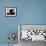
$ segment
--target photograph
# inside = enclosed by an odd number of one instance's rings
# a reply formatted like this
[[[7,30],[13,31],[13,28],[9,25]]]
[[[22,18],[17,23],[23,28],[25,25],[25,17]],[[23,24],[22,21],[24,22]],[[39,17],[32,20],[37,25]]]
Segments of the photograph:
[[[20,44],[20,46],[27,46],[25,45],[31,46],[32,43],[37,42],[37,43],[40,42],[45,42],[46,40],[46,25],[42,25],[38,24],[40,25],[36,24],[38,25],[34,24],[19,24],[18,27],[18,36]]]
[[[6,10],[6,14],[5,12],[6,16],[16,16],[16,8],[14,6],[13,8],[11,7],[12,8],[8,7],[4,10]]]

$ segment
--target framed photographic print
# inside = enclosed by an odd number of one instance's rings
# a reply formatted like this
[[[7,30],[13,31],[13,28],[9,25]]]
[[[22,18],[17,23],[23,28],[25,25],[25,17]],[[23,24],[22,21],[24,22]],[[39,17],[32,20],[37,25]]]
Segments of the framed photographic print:
[[[6,10],[5,13],[6,16],[16,16],[16,7],[6,7],[5,10]]]
[[[22,40],[26,40],[37,41],[46,41],[46,24],[19,24],[18,27],[18,41],[21,42]]]

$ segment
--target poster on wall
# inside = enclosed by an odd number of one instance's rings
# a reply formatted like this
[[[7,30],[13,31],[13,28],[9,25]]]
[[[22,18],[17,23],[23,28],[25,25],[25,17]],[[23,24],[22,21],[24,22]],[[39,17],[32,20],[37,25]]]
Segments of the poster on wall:
[[[24,24],[26,25],[19,25],[19,27],[17,27],[22,29],[19,30],[20,32],[20,40],[26,40],[39,41],[46,41],[46,25],[28,25]],[[19,33],[19,32],[18,32],[18,33]]]
[[[6,10],[5,15],[8,16],[16,16],[16,7],[6,7],[5,10]]]

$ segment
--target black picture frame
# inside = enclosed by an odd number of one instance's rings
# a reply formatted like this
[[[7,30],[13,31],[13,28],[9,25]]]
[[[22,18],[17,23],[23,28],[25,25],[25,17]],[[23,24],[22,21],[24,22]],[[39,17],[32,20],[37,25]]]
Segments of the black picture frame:
[[[17,14],[17,8],[15,7],[5,7],[5,16],[12,17],[16,16],[15,17],[18,15]]]

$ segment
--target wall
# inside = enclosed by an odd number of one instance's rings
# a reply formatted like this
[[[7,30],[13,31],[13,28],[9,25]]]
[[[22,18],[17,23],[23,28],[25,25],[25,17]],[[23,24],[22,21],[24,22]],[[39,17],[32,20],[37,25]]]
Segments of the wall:
[[[8,37],[9,32],[16,32],[17,33],[18,32],[17,27],[18,24],[46,24],[46,0],[8,0],[10,1],[6,0],[0,0],[0,44],[7,44],[8,42],[7,35]],[[5,14],[5,7],[16,7],[17,9],[17,16],[15,17],[6,17]],[[16,38],[16,42],[17,44],[17,40]]]

